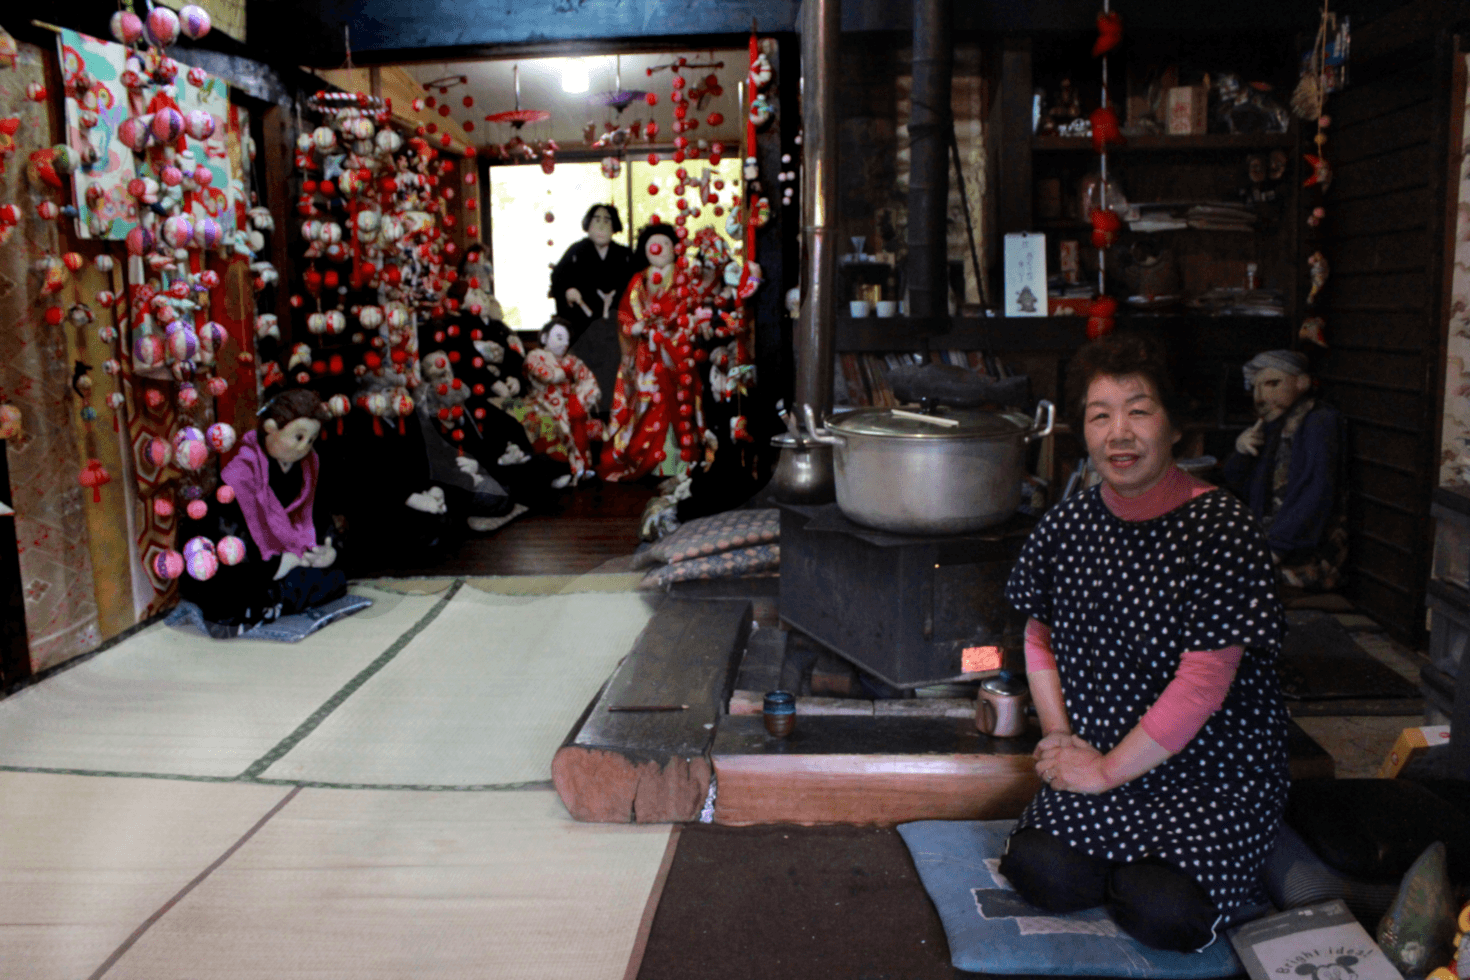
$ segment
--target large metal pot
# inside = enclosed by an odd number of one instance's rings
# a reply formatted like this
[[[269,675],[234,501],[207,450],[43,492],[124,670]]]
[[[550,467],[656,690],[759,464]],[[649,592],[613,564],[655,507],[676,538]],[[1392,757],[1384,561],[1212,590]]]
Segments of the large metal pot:
[[[915,535],[968,533],[1009,519],[1019,505],[1027,442],[1052,433],[1055,407],[1046,400],[1039,402],[1034,420],[1018,414],[969,409],[939,409],[930,414],[883,408],[860,409],[832,417],[824,428],[818,425],[810,406],[802,406],[812,437],[833,447],[836,500],[843,513],[854,522],[879,530]]]

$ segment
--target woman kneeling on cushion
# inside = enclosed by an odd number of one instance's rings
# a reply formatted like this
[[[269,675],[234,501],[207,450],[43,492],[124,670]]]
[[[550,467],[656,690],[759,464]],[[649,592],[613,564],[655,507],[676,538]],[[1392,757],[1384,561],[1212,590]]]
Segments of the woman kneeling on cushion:
[[[314,513],[320,472],[318,458],[313,448],[326,412],[317,394],[308,390],[291,390],[276,396],[262,410],[257,428],[242,439],[237,454],[221,471],[222,480],[234,493],[233,502],[210,506],[214,537],[231,534],[244,540],[246,557],[238,565],[224,566],[208,582],[188,584],[184,598],[198,603],[206,621],[224,628],[210,630],[220,636],[235,635],[256,625],[317,606],[346,594],[346,576],[339,568],[329,517]],[[201,533],[197,528],[185,528],[185,534]]]
[[[1160,352],[1142,337],[1108,336],[1080,351],[1069,371],[1067,398],[1102,483],[1051,508],[1030,536],[1007,583],[1007,599],[1030,617],[1026,629],[1027,674],[1044,733],[1034,755],[1043,786],[1008,841],[1000,869],[1027,901],[1053,914],[1105,906],[1121,928],[1151,947],[1185,952],[1209,946],[1238,912],[1265,900],[1259,876],[1280,824],[1288,783],[1285,745],[1287,720],[1274,667],[1285,628],[1268,547],[1251,513],[1235,497],[1190,477],[1173,464],[1173,445],[1180,439],[1173,388]]]

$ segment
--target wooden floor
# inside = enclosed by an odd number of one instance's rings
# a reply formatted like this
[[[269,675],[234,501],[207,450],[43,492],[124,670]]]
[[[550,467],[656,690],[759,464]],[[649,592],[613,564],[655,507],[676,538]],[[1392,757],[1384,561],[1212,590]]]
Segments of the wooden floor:
[[[630,555],[639,545],[638,526],[644,507],[655,494],[654,490],[636,485],[598,483],[566,490],[557,513],[524,515],[501,529],[482,535],[471,534],[459,547],[433,564],[387,570],[384,574],[410,576],[450,575],[457,576],[563,574],[583,574]]]

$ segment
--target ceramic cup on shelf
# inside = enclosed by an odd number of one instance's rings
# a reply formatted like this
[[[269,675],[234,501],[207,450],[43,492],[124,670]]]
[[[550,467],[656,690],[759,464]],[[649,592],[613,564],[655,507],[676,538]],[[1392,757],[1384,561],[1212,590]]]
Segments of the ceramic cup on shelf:
[[[771,736],[779,738],[787,737],[794,730],[796,717],[796,698],[791,692],[777,690],[769,692],[763,698],[763,719],[765,727]]]
[[[850,315],[855,318],[863,318],[869,316],[869,305],[866,299],[850,300]]]
[[[891,300],[881,300],[876,303],[876,315],[880,318],[888,318],[896,315],[898,307],[898,302]]]

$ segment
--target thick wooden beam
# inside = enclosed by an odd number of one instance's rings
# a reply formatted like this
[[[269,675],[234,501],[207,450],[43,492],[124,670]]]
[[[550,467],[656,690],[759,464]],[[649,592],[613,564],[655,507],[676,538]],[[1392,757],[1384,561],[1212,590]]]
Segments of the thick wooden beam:
[[[712,755],[718,785],[714,818],[716,823],[740,825],[782,822],[801,823],[883,824],[922,819],[997,819],[1018,816],[1040,786],[1031,757],[1035,735],[1009,740],[991,739],[978,733],[971,719],[816,716],[798,717],[796,733],[784,740],[769,737],[759,716],[731,716],[722,721]]]
[[[707,756],[732,686],[738,651],[745,645],[751,619],[750,604],[738,602],[692,602],[666,598],[627,656],[553,758],[552,777],[559,794],[574,819],[596,822],[660,822],[696,820],[707,796],[712,771]],[[616,710],[639,707],[688,705],[685,709],[664,711]]]

